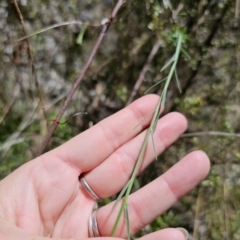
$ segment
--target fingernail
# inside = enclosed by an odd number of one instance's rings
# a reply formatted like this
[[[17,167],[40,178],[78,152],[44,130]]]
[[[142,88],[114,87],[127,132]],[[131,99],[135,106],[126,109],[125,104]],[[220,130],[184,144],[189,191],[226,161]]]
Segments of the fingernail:
[[[188,240],[189,234],[187,230],[183,228],[176,228],[181,231],[185,237],[185,240]]]

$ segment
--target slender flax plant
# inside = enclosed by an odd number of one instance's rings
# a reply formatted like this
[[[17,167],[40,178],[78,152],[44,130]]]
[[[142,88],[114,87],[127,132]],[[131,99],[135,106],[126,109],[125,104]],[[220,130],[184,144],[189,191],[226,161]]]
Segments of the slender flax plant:
[[[124,211],[125,214],[127,232],[128,240],[130,240],[130,226],[128,212],[127,204],[128,198],[130,194],[135,180],[138,173],[144,157],[146,151],[150,136],[152,136],[152,141],[155,154],[157,160],[157,155],[155,149],[153,139],[153,135],[155,131],[160,114],[160,109],[165,103],[169,85],[175,73],[176,82],[181,93],[178,77],[176,68],[181,51],[185,53],[182,48],[182,44],[185,39],[184,34],[178,30],[174,35],[177,39],[176,49],[174,54],[168,62],[164,66],[161,70],[162,71],[171,66],[168,76],[164,79],[158,83],[165,81],[161,96],[156,107],[152,118],[151,123],[144,140],[136,163],[132,173],[130,179],[120,193],[116,201],[114,207],[120,201],[123,196],[121,207],[118,213],[111,235],[114,236],[116,232],[120,219]]]

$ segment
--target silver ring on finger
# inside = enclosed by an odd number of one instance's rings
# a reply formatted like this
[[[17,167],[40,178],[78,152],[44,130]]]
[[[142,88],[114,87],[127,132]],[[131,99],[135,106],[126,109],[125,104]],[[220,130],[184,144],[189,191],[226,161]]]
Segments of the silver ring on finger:
[[[101,236],[98,226],[97,220],[97,216],[98,204],[96,203],[93,208],[89,219],[88,226],[89,235],[91,238],[96,237],[101,237]],[[132,237],[130,237],[130,240],[136,240]]]
[[[98,207],[97,202],[94,206],[91,214],[89,220],[88,228],[90,237],[101,237],[101,235],[98,228],[97,217],[97,211]]]
[[[80,181],[86,191],[93,200],[98,201],[102,200],[103,199],[99,197],[92,189],[86,181],[85,178],[80,176]]]

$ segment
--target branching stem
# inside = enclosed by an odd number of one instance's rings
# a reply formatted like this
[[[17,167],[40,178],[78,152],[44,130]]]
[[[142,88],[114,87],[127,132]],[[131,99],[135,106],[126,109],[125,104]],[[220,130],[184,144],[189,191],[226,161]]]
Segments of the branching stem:
[[[165,103],[167,93],[170,82],[176,70],[177,64],[181,50],[181,47],[183,40],[181,33],[178,34],[178,39],[175,53],[173,58],[172,59],[173,64],[172,65],[164,86],[162,93],[162,94],[156,107],[152,118],[151,123],[143,142],[137,161],[134,168],[130,179],[128,183],[127,182],[128,186],[127,188],[123,187],[123,191],[126,191],[122,201],[122,204],[117,217],[113,228],[110,236],[114,236],[116,232],[119,222],[125,208],[127,208],[127,202],[133,186],[134,181],[138,173],[145,155],[150,136],[154,133],[160,113],[161,106]],[[122,192],[121,191],[120,196],[122,196]],[[115,201],[117,202],[120,200],[118,199]],[[130,237],[128,234],[128,239],[130,239]],[[127,228],[130,229],[129,225]],[[128,216],[126,216],[127,220]]]
[[[104,25],[103,23],[102,28],[97,40],[85,64],[77,79],[76,80],[73,85],[56,118],[55,120],[50,127],[48,134],[45,138],[42,144],[38,153],[38,156],[42,154],[46,148],[52,136],[52,135],[59,123],[73,96],[75,92],[79,86],[85,75],[85,74],[89,67],[91,63],[101,44],[106,32],[110,26],[112,20],[108,20]],[[114,18],[121,7],[125,2],[124,0],[118,0],[118,1],[113,10],[111,15],[111,19],[113,19]]]

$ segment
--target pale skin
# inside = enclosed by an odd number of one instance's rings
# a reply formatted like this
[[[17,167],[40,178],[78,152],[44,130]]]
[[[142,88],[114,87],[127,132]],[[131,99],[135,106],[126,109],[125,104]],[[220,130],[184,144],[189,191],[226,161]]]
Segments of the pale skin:
[[[145,117],[153,112],[158,100],[156,95],[148,95],[136,101],[127,107],[84,132],[78,135],[61,146],[23,165],[0,182],[0,239],[13,240],[44,240],[57,239],[80,240],[89,238],[88,227],[88,220],[95,203],[82,187],[78,179],[80,174],[84,175],[86,180],[98,196],[103,198],[112,196],[121,190],[129,178],[136,160],[148,126],[151,119]],[[131,234],[135,233],[171,207],[176,201],[196,186],[199,182],[205,178],[209,170],[209,159],[203,151],[194,151],[183,158],[166,172],[155,180],[131,195],[128,200]],[[170,113],[159,120],[154,138],[157,154],[160,154],[170,145],[186,130],[187,124],[186,118],[179,113]],[[121,203],[119,203],[113,210],[112,203],[97,210],[97,220],[102,240],[119,239],[126,239],[126,233],[124,217],[121,221],[115,237],[111,239],[110,234]],[[164,240],[184,240],[185,238],[182,232],[177,229],[169,228],[146,235],[141,240],[159,239]],[[153,161],[155,157],[154,150],[150,141],[140,172]]]

